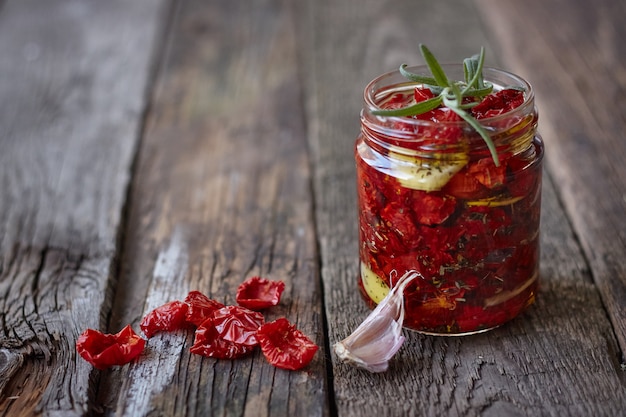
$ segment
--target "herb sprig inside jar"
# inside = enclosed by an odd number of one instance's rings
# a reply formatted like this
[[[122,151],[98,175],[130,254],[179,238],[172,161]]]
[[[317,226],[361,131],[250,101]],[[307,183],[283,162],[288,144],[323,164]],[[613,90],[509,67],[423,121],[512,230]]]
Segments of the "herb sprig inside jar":
[[[493,92],[493,84],[485,82],[482,72],[484,64],[485,52],[483,47],[479,54],[465,59],[463,63],[464,81],[450,81],[443,69],[430,50],[424,45],[420,45],[420,50],[427,65],[432,74],[432,77],[416,74],[409,71],[406,63],[400,66],[399,71],[405,78],[421,85],[422,91],[415,93],[415,104],[400,108],[372,110],[372,114],[382,116],[416,116],[425,114],[442,107],[447,108],[474,128],[484,140],[490,151],[495,165],[499,167],[499,158],[493,142],[488,132],[473,116],[468,110],[480,104],[481,99]],[[429,90],[432,97],[424,91],[425,87]],[[440,121],[453,121],[449,117]],[[439,121],[436,117],[432,120]]]
[[[392,286],[390,279],[415,270],[419,275],[404,287],[404,326],[425,333],[443,335],[471,334],[496,327],[517,316],[534,301],[538,283],[540,201],[543,143],[536,132],[538,115],[534,103],[534,93],[529,83],[514,74],[485,66],[484,50],[459,65],[441,65],[427,48],[421,44],[420,49],[426,65],[414,67],[402,65],[399,70],[376,77],[364,90],[365,105],[361,114],[361,131],[355,146],[358,192],[361,272],[358,283],[363,296],[372,308],[384,299]]]

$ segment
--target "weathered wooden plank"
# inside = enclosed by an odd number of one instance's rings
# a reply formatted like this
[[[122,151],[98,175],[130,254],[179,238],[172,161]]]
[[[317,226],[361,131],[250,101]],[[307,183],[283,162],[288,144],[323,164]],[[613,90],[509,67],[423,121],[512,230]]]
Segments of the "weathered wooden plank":
[[[189,290],[198,290],[222,302],[235,305],[235,289],[246,278],[255,274],[286,282],[286,289],[280,305],[265,312],[267,321],[284,315],[322,347],[309,368],[295,373],[272,367],[257,350],[252,356],[233,361],[205,358],[188,352],[193,340],[193,331],[157,335],[148,342],[146,355],[130,367],[111,371],[102,381],[100,399],[106,414],[129,415],[277,415],[327,415],[326,360],[310,186],[310,175],[295,49],[293,20],[288,1],[272,0],[248,2],[183,0],[177,3],[170,37],[156,86],[130,198],[129,223],[124,246],[123,266],[112,327],[132,323],[136,326],[144,314],[164,302],[185,297]]]
[[[76,355],[74,345],[77,335],[87,327],[103,328],[111,303],[109,280],[115,273],[116,244],[131,166],[141,124],[154,37],[159,26],[162,1],[106,2],[18,0],[2,2],[0,13],[0,190],[0,385],[0,415],[81,415],[89,409],[96,376],[89,365]]]
[[[623,138],[626,126],[626,46],[623,41],[626,37],[626,5],[618,0],[603,0],[591,3],[584,1],[532,1],[526,2],[478,0],[503,59],[531,79],[537,91],[537,100],[543,115],[542,127],[549,151],[547,155],[550,173],[554,176],[559,193],[590,263],[592,275],[600,291],[621,347],[623,364],[626,347],[626,221],[626,164],[626,143]]]
[[[542,239],[543,251],[541,272],[543,285],[536,304],[518,320],[486,334],[463,338],[438,338],[409,333],[407,342],[385,374],[374,375],[341,365],[333,358],[335,405],[339,415],[353,416],[390,415],[612,415],[622,413],[626,401],[617,359],[618,347],[584,257],[547,176],[545,180]],[[491,53],[493,40],[481,31],[481,19],[471,3],[460,1],[436,2],[395,1],[378,2],[322,1],[299,2],[301,54],[305,76],[308,129],[315,172],[316,221],[318,233],[330,344],[344,338],[368,314],[355,287],[358,272],[354,166],[351,146],[358,132],[358,114],[361,104],[361,91],[369,79],[404,62],[419,63],[417,48],[419,41],[427,44],[444,60],[458,60],[473,53],[480,44],[489,50],[489,63],[501,61]]]

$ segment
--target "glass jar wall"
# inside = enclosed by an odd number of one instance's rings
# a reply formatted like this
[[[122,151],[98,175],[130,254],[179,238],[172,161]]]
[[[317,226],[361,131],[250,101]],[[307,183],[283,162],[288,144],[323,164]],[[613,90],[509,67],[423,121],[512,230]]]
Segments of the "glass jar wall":
[[[500,70],[484,68],[485,80],[492,83],[495,91],[522,91],[523,102],[511,110],[487,115],[479,121],[489,133],[497,152],[497,163],[482,137],[466,122],[440,114],[422,118],[374,116],[372,111],[410,103],[420,87],[406,81],[398,72],[385,74],[372,81],[365,90],[365,105],[361,114],[361,131],[355,146],[357,175],[360,242],[359,251],[361,270],[359,285],[362,295],[371,307],[380,302],[397,280],[408,271],[418,271],[423,277],[413,281],[405,291],[405,327],[426,333],[452,335],[470,334],[494,328],[515,317],[533,302],[538,287],[540,209],[543,144],[536,132],[538,118],[531,86],[521,78]],[[463,79],[463,66],[443,65],[445,71],[452,79]],[[409,71],[427,73],[427,67],[412,67]]]

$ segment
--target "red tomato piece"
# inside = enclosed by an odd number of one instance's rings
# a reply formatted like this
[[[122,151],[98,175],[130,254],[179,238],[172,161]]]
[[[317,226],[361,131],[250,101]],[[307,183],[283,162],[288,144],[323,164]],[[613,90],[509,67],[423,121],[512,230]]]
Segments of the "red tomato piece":
[[[319,347],[285,318],[280,318],[274,321],[265,324],[257,331],[257,337],[263,353],[267,360],[273,365],[282,369],[295,370],[301,369],[310,363]]]
[[[196,329],[194,343],[190,350],[194,354],[221,359],[235,359],[246,355],[252,352],[254,347],[224,339],[215,327],[213,319],[209,318]]]
[[[212,316],[199,326],[196,332],[194,344],[191,349],[192,353],[219,358],[233,359],[250,353],[258,343],[256,336],[258,330],[264,323],[264,318],[262,314],[239,306],[227,306],[213,312]]]
[[[413,199],[413,190],[406,187],[401,186],[397,179],[391,176],[385,175],[384,180],[376,184],[375,187],[379,187],[383,194],[384,198],[380,200],[379,207],[379,211],[382,211],[385,205],[391,202],[410,207]]]
[[[507,112],[521,105],[524,101],[524,95],[523,91],[512,89],[505,89],[486,96],[480,103],[472,108],[471,111],[475,118],[480,119],[497,116]]]
[[[437,143],[455,143],[462,134],[462,127],[448,124],[440,123],[441,122],[458,122],[462,121],[461,117],[456,113],[445,107],[439,107],[432,110],[412,117],[416,119],[436,122],[431,126],[421,126],[418,130],[421,136],[425,137],[436,138]],[[436,97],[429,88],[415,88],[414,94],[414,98],[417,103]]]
[[[367,244],[370,251],[375,252],[392,250],[392,248],[400,250],[407,245],[402,242],[402,240],[398,234],[393,232],[382,223],[376,220],[369,223],[361,219],[360,226],[360,231],[363,235],[364,240]]]
[[[418,87],[414,89],[414,98],[416,103],[422,102],[435,97],[435,96],[430,89]],[[436,117],[437,111],[441,108],[437,108],[421,114],[413,116],[415,119],[426,120],[434,120]]]
[[[405,107],[408,103],[408,97],[402,94],[396,94],[389,98],[391,99],[382,104],[385,109],[395,109]]]
[[[431,193],[423,192],[420,196],[415,198],[414,213],[415,211],[418,223],[425,225],[435,225],[443,223],[455,210],[456,206],[456,199],[452,197],[438,195]]]
[[[427,88],[417,87],[414,90],[414,98],[417,103],[421,102],[435,97],[435,96],[431,90]]]
[[[376,188],[376,185],[371,183],[368,180],[364,179],[360,182],[360,186],[358,190],[358,196],[364,212],[368,213],[371,216],[376,216],[380,209],[384,204],[384,196],[380,190]]]
[[[414,223],[413,217],[411,211],[405,206],[396,202],[391,202],[381,211],[381,217],[386,227],[390,230],[394,230],[402,240],[403,245],[411,247],[419,240],[420,236],[419,231]]]
[[[251,346],[255,346],[259,343],[256,338],[256,333],[260,326],[265,322],[264,317],[261,313],[253,311],[241,306],[227,306],[214,312],[212,317],[213,323],[221,336],[227,340]]]
[[[457,198],[466,199],[479,199],[487,196],[487,189],[478,181],[474,175],[469,173],[467,169],[463,169],[452,177],[445,186],[443,190],[445,193]]]
[[[514,157],[508,160],[507,166],[510,171],[510,175],[514,177],[508,181],[507,188],[512,196],[516,196],[523,197],[533,192],[537,187],[538,177],[535,169],[530,168],[530,161],[527,159],[518,157]]]
[[[411,96],[408,94],[395,94],[382,104],[381,102],[381,107],[389,110],[402,108],[412,104]],[[410,132],[414,130],[410,123],[401,122],[397,120],[391,123],[394,129]],[[416,89],[414,97],[416,101],[422,101],[428,98],[424,97],[425,98],[420,97],[420,92]]]
[[[188,307],[186,303],[179,301],[172,301],[156,308],[147,314],[141,321],[140,326],[146,337],[150,338],[159,332],[175,331],[186,327],[186,323],[185,319]]]
[[[483,158],[468,167],[468,173],[474,176],[476,180],[489,189],[493,189],[504,184],[505,182],[506,170],[506,166],[503,164],[497,167],[491,158]]]
[[[78,338],[76,344],[77,353],[87,361],[98,369],[103,370],[116,365],[123,365],[130,362],[142,352],[145,346],[145,340],[136,334],[129,324],[117,334],[105,334],[99,331],[91,329],[85,330]]]
[[[186,297],[184,301],[188,307],[185,316],[185,321],[195,326],[199,326],[217,310],[224,307],[224,305],[210,298],[198,291],[191,291]]]
[[[236,295],[236,300],[238,304],[252,310],[261,310],[278,304],[285,287],[284,281],[274,281],[255,276],[243,282],[238,288]]]
[[[524,95],[523,91],[514,89],[504,89],[499,92],[502,97],[502,99],[505,104],[504,110],[507,112],[519,106],[524,103]]]
[[[437,138],[437,142],[449,144],[457,144],[463,135],[463,126],[450,123],[441,123],[433,127],[433,132],[431,135],[435,138]],[[431,120],[434,122],[461,122],[462,120],[458,114],[447,108],[440,108],[433,111],[435,112]]]

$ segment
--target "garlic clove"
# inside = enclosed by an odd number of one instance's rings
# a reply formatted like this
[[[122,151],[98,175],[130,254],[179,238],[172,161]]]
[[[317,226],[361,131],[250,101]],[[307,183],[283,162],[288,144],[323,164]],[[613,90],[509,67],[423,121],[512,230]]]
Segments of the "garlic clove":
[[[334,350],[341,361],[363,368],[371,372],[382,372],[387,370],[389,361],[401,347],[405,339],[401,332],[404,318],[404,301],[403,294],[406,287],[413,279],[423,276],[415,271],[409,271],[400,278],[396,284],[385,297],[352,334],[334,345]]]
[[[430,158],[426,159],[411,155],[407,155],[406,152],[395,146],[391,146],[389,153],[390,160],[395,161],[392,167],[393,175],[405,187],[417,190],[428,191],[436,191],[441,189],[449,182],[451,178],[463,168],[469,162],[469,155],[465,152],[457,152],[448,154],[440,153],[436,154],[438,158],[434,160]]]
[[[367,266],[365,262],[360,262],[361,276],[361,280],[364,289],[368,297],[377,304],[381,302],[389,292],[390,290],[389,286],[384,282],[382,278],[375,273]]]

